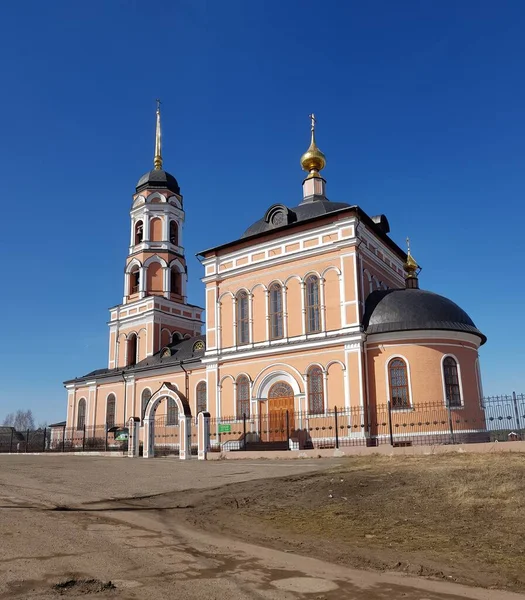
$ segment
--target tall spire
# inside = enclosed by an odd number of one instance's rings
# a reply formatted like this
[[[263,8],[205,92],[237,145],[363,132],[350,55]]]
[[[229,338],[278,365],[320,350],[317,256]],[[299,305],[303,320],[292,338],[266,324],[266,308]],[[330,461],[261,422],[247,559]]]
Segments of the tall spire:
[[[157,98],[156,121],[156,128],[155,147],[154,166],[155,170],[161,170],[163,165],[162,152],[162,139],[161,130],[160,111],[160,107],[161,101]]]
[[[417,289],[419,288],[418,275],[420,271],[420,268],[418,264],[411,254],[410,244],[410,240],[407,236],[406,240],[407,246],[407,256],[406,261],[404,265],[405,275],[405,280],[406,288]]]

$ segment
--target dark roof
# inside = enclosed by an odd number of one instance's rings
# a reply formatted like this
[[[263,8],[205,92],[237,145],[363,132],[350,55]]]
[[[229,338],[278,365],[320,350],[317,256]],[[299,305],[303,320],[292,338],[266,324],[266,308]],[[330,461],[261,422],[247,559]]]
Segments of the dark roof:
[[[316,212],[320,210],[320,214],[300,214],[301,222],[293,221],[293,216],[287,218],[288,222],[283,225],[268,227],[268,229],[254,233],[250,231],[259,221],[254,224],[245,232],[241,238],[213,247],[204,250],[197,253],[197,257],[204,257],[208,254],[233,248],[238,245],[246,242],[253,243],[260,236],[267,234],[272,231],[283,232],[292,228],[301,223],[314,222],[316,219],[321,218],[327,214],[334,215],[338,214],[342,216],[346,213],[355,213],[360,220],[367,226],[402,260],[406,260],[406,253],[388,236],[389,226],[385,216],[382,215],[372,218],[357,205],[349,205],[345,203],[340,203],[324,201],[324,209],[329,208],[328,212],[322,212],[322,208],[306,209],[306,211]],[[273,214],[279,209],[290,212],[295,211],[297,207],[293,209],[288,209],[282,205],[273,205],[268,210],[263,220],[272,219]]]
[[[180,187],[175,177],[163,170],[153,169],[142,176],[139,180],[136,187],[136,192],[140,192],[146,189],[156,188],[163,189],[167,189],[177,194],[180,194]]]
[[[288,209],[282,205],[275,205],[270,207],[263,218],[257,221],[249,227],[242,236],[243,238],[262,233],[272,229],[303,221],[333,212],[341,209],[348,208],[350,204],[339,202],[333,202],[326,200],[316,200],[308,202],[303,202],[294,208]],[[276,211],[271,209],[276,209],[284,214],[286,218],[282,218],[276,221],[272,219]]]
[[[465,332],[480,336],[482,344],[486,342],[486,336],[479,331],[467,313],[451,300],[435,293],[418,289],[394,289],[383,291],[375,291],[369,294],[366,300],[363,324],[366,333],[371,334],[417,330],[439,330]]]
[[[191,362],[193,364],[200,363],[205,351],[205,346],[206,340],[204,334],[187,339],[181,340],[163,347],[160,351],[134,365],[123,368],[106,369],[97,369],[81,377],[66,381],[65,383],[70,383],[76,381],[82,381],[96,378],[107,377],[135,372],[147,369],[169,365],[177,366],[183,363]],[[199,341],[204,342],[204,349],[194,351],[194,345]],[[162,356],[166,354],[166,350],[169,350],[169,356]]]
[[[66,425],[66,421],[61,421],[63,422],[59,422],[51,424],[50,423],[47,427],[49,428],[60,427],[65,427]]]

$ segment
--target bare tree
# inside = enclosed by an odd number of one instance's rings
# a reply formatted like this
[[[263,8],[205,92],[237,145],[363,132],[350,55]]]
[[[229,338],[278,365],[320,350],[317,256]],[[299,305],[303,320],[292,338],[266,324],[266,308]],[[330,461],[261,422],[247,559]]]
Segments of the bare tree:
[[[10,413],[6,415],[3,422],[3,426],[13,426],[15,415],[14,413]]]
[[[31,410],[29,408],[27,411],[19,410],[15,413],[10,413],[5,417],[3,425],[8,426],[14,427],[18,431],[33,430],[35,427],[34,418]]]

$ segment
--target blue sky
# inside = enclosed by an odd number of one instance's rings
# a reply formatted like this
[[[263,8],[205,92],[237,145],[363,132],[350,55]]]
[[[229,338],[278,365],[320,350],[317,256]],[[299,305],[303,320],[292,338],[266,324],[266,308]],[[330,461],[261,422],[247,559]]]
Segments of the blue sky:
[[[189,301],[202,304],[201,266],[193,254],[202,249],[235,239],[275,201],[295,206],[301,199],[300,156],[308,145],[308,114],[314,110],[318,118],[318,143],[329,159],[325,173],[329,199],[359,204],[369,214],[386,213],[395,239],[401,245],[409,234],[414,254],[422,265],[421,286],[452,298],[466,310],[489,339],[481,354],[485,393],[525,392],[523,239],[525,132],[525,4],[520,0],[502,2],[431,0],[349,2],[192,0],[53,2],[4,2],[1,7],[0,68],[4,90],[0,97],[0,150],[4,262],[1,302],[0,417],[16,408],[32,408],[38,420],[56,421],[64,417],[66,404],[62,381],[107,365],[107,308],[121,301],[129,230],[129,207],[136,180],[152,165],[155,97],[163,99],[164,166],[179,179],[187,213],[185,241],[190,273]]]

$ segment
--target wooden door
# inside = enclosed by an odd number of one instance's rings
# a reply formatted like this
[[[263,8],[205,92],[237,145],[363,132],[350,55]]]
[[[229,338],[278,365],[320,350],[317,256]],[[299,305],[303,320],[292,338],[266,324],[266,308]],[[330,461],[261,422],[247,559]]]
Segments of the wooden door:
[[[267,430],[268,434],[267,441],[271,442],[282,441],[287,441],[289,433],[291,435],[294,428],[294,398],[293,391],[287,383],[283,382],[278,382],[270,389],[268,403],[268,425]],[[288,423],[287,420],[287,412],[288,414]]]

